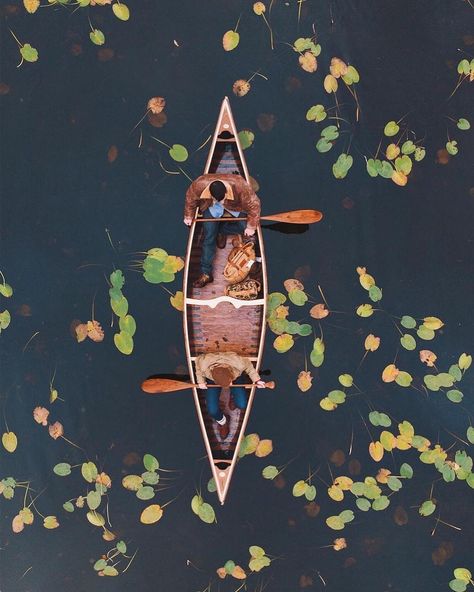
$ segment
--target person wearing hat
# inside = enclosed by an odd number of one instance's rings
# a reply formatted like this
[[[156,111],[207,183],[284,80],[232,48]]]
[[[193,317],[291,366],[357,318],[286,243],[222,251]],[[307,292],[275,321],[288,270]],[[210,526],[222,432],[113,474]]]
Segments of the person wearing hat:
[[[252,383],[256,384],[257,388],[265,388],[265,383],[260,378],[259,374],[249,359],[233,352],[214,353],[202,354],[196,358],[196,380],[199,388],[205,390],[206,402],[208,414],[218,423],[220,436],[222,440],[226,439],[229,433],[229,418],[220,410],[219,401],[221,387],[228,387],[232,384],[237,384],[245,382],[243,372],[248,375]],[[231,386],[231,400],[228,406],[231,410],[235,408],[245,409],[247,402],[246,389],[242,386]],[[206,379],[214,386],[208,387]]]
[[[225,248],[227,235],[243,233],[247,237],[253,236],[259,223],[260,215],[260,201],[251,186],[241,175],[227,174],[206,174],[201,176],[192,183],[186,193],[184,213],[184,223],[189,226],[191,225],[198,207],[204,218],[221,218],[226,214],[236,218],[240,217],[246,213],[247,217],[247,224],[243,221],[237,222],[204,223],[204,236],[201,257],[201,274],[193,283],[194,287],[201,288],[213,281],[212,270],[212,263],[217,247]]]

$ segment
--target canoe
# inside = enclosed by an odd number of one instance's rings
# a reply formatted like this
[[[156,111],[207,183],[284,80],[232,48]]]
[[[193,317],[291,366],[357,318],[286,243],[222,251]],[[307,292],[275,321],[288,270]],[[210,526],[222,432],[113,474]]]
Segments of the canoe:
[[[193,288],[193,282],[200,274],[200,261],[203,224],[212,222],[199,222],[200,215],[197,209],[190,231],[184,269],[184,309],[183,313],[185,346],[191,380],[195,384],[195,361],[197,356],[211,352],[232,351],[251,359],[256,369],[260,369],[264,340],[267,291],[267,278],[261,229],[259,225],[256,232],[262,260],[260,281],[262,286],[257,299],[246,301],[233,298],[225,295],[226,281],[222,273],[232,246],[233,235],[228,237],[226,249],[217,249],[213,264],[214,281],[201,289]],[[215,421],[208,415],[204,394],[194,387],[193,392],[197,414],[216,487],[219,500],[223,504],[227,495],[233,472],[238,459],[238,452],[250,416],[256,388],[251,386],[248,391],[248,402],[245,410],[229,409],[229,389],[221,389],[220,406],[230,418],[230,435],[222,442]],[[227,96],[222,103],[204,173],[240,174],[250,183],[247,167]]]

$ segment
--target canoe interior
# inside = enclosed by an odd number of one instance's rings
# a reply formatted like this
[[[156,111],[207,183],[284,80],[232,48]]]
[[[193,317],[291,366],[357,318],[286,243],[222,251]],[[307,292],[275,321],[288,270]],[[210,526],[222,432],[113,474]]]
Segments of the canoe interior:
[[[258,358],[263,318],[263,305],[245,306],[238,309],[228,302],[222,302],[214,308],[207,306],[189,304],[187,308],[190,355],[194,358],[205,353],[224,351],[233,351],[241,355],[250,357],[255,365]],[[200,300],[211,299],[224,295],[228,284],[223,275],[223,271],[230,251],[233,247],[232,242],[238,235],[228,235],[226,248],[217,250],[213,263],[213,273],[214,281],[201,289],[192,287],[193,282],[200,274],[201,244],[204,224],[215,224],[215,222],[205,222],[196,225],[190,254],[187,297]],[[198,390],[200,406],[214,460],[232,461],[245,413],[237,408],[231,412],[229,408],[229,389],[221,389],[220,404],[222,411],[230,417],[230,432],[225,441],[221,441],[215,421],[208,416],[204,393]],[[231,134],[223,131],[224,138],[218,138],[213,156],[210,163],[209,172],[218,172],[244,175],[236,144],[234,140],[225,141]],[[263,279],[261,274],[254,278],[260,281],[262,288],[258,298],[263,298]],[[220,468],[225,468],[225,463]]]

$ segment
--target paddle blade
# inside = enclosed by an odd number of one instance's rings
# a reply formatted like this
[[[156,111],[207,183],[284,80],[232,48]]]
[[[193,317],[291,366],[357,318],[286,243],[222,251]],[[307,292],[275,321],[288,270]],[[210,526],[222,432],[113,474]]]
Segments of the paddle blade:
[[[142,390],[147,393],[152,394],[156,394],[173,392],[187,389],[192,388],[193,385],[189,383],[172,379],[152,378],[144,381],[141,386]]]
[[[294,224],[310,224],[318,222],[322,219],[323,215],[320,211],[312,209],[304,209],[291,211],[270,215],[262,216],[261,219]]]
[[[265,383],[265,388],[270,389],[274,389],[276,385],[274,381],[269,381]]]

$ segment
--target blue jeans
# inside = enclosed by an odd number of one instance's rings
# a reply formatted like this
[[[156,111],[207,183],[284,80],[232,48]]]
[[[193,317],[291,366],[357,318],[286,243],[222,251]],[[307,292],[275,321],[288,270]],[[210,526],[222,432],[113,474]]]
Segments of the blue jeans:
[[[247,223],[244,221],[235,222],[218,222],[201,223],[204,227],[204,236],[202,245],[201,262],[201,272],[208,275],[212,275],[212,265],[216,250],[216,239],[218,234],[220,233],[228,235],[233,234],[243,234]],[[203,217],[209,219],[213,217],[207,208],[203,213]],[[246,213],[240,212],[238,217],[246,216]]]
[[[219,400],[222,387],[208,387],[205,391],[207,411],[212,418],[219,420],[223,417],[223,415],[219,407]],[[247,398],[246,389],[243,387],[231,387],[231,394],[234,400],[235,405],[240,409],[245,409],[247,404]],[[241,384],[245,383],[245,378],[241,376],[232,382],[235,384]],[[213,380],[208,380],[208,384],[215,384]]]

